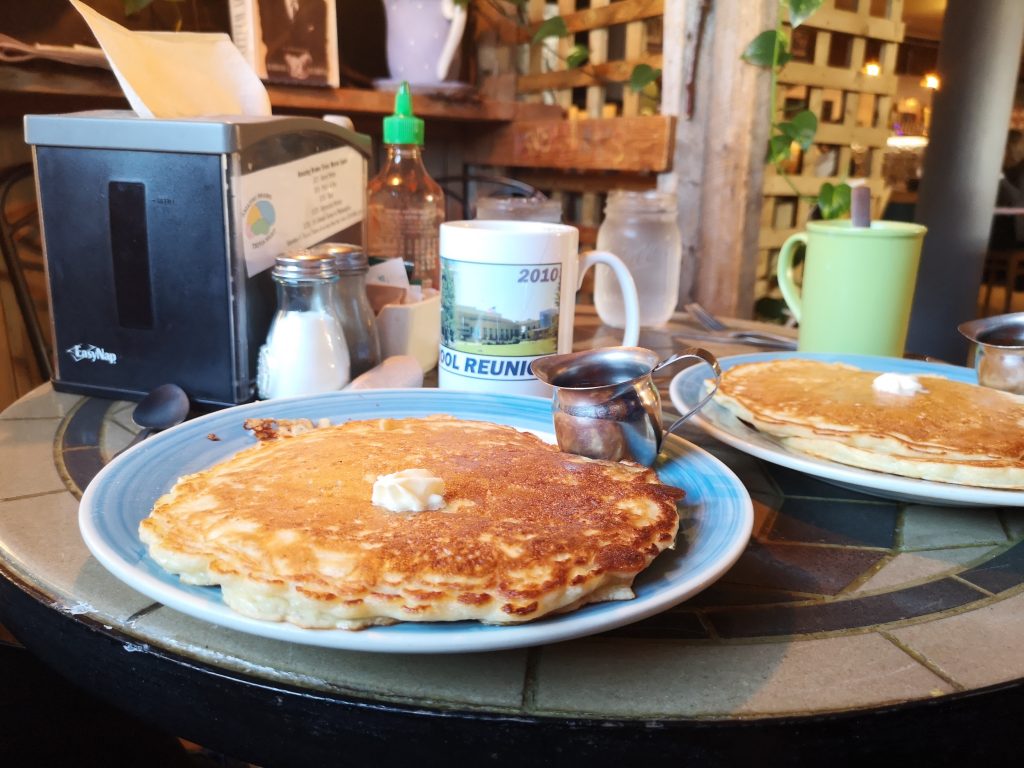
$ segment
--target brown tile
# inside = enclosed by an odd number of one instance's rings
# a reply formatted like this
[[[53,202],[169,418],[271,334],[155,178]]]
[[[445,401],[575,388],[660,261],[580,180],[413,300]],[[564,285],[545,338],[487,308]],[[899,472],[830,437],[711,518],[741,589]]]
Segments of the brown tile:
[[[722,579],[730,584],[744,584],[770,589],[816,594],[835,595],[886,556],[887,552],[850,548],[776,544],[768,544],[752,541],[735,565]]]
[[[857,594],[887,590],[922,581],[944,574],[958,571],[966,564],[979,560],[993,551],[993,547],[984,546],[950,549],[930,550],[899,554],[851,594]]]
[[[892,635],[935,665],[950,677],[969,689],[1024,679],[1024,642],[1019,641],[1024,635],[1024,592],[1012,597],[957,615],[892,631]]]

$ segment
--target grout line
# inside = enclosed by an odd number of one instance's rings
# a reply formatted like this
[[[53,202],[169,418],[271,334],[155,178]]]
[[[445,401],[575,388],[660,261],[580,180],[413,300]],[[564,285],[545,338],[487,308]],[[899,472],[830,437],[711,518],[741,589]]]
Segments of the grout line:
[[[962,578],[957,574],[951,574],[948,578],[968,586],[988,597],[994,597],[996,594],[974,583]]]
[[[881,558],[872,566],[840,590],[834,597],[849,597],[855,593],[895,559],[898,554],[898,550],[892,550],[889,555]]]
[[[45,491],[17,496],[7,497],[0,498],[0,503],[13,502],[55,495],[63,495],[67,493],[67,489],[63,487],[60,489]]]
[[[527,649],[526,660],[523,679],[522,690],[522,696],[520,706],[523,711],[531,711],[535,709],[538,677],[539,658],[542,648],[540,647],[532,647]]]
[[[916,662],[924,667],[948,684],[957,692],[964,692],[968,689],[945,671],[938,665],[919,652],[904,643],[888,632],[884,631],[879,631],[879,635],[891,643],[900,650],[909,656]]]

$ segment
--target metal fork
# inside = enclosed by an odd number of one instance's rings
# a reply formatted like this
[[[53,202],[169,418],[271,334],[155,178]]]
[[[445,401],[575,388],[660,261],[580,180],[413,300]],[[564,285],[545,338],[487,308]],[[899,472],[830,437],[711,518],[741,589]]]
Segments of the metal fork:
[[[786,336],[756,331],[737,329],[731,329],[697,302],[685,304],[686,311],[701,325],[707,330],[724,337],[741,341],[746,340],[755,341],[763,343],[770,343],[783,349],[795,349],[797,343],[795,339]]]

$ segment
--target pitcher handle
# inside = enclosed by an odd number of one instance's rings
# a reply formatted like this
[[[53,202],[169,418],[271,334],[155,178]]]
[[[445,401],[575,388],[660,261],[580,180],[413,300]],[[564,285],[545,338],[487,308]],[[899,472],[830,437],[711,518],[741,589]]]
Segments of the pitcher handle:
[[[694,358],[702,361],[711,367],[714,375],[713,385],[710,389],[699,401],[695,406],[682,415],[665,430],[665,434],[671,434],[691,416],[701,409],[714,395],[717,391],[722,373],[721,368],[716,358],[709,351],[695,347],[690,347],[677,354],[673,355],[660,363],[655,370],[671,365],[682,360]]]
[[[777,275],[778,283],[784,299],[798,324],[801,320],[802,302],[800,293],[793,280],[793,257],[798,244],[803,244],[806,248],[807,238],[806,233],[800,232],[792,235],[785,241],[780,251],[777,262]]]
[[[592,250],[581,254],[578,283],[575,287],[576,292],[581,288],[586,271],[595,264],[604,264],[610,267],[616,275],[623,298],[623,302],[625,318],[625,327],[623,333],[622,346],[635,347],[639,342],[639,306],[638,295],[635,282],[628,268],[616,254],[605,251]]]
[[[444,17],[451,20],[449,31],[437,64],[436,75],[438,81],[445,81],[453,59],[460,45],[467,19],[466,8],[462,5],[458,5],[452,0],[442,0],[442,13]]]

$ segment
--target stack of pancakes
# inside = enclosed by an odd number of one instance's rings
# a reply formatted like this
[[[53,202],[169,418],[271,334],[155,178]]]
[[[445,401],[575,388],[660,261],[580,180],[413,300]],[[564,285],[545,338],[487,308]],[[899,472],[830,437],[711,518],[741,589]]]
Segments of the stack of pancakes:
[[[723,375],[715,400],[743,421],[780,440],[784,446],[817,457],[849,465],[903,476],[965,485],[1009,489],[1024,489],[1024,397],[930,375],[915,377],[924,391],[902,394],[880,391],[872,385],[879,373],[841,364],[794,358],[732,366]]]
[[[529,434],[507,427],[440,416],[421,419],[383,419],[277,433],[270,423],[253,430],[266,439],[208,470],[181,478],[140,525],[140,536],[158,564],[191,584],[220,584],[225,604],[247,616],[304,626],[354,629],[400,621],[449,621],[470,619],[491,623],[518,623],[597,601],[632,598],[632,580],[664,549],[673,545],[678,523],[676,504],[683,492],[660,483],[652,470],[632,464],[596,461],[564,453]],[[445,481],[443,509],[399,514],[371,504],[372,487],[377,477],[412,468],[425,469]]]

